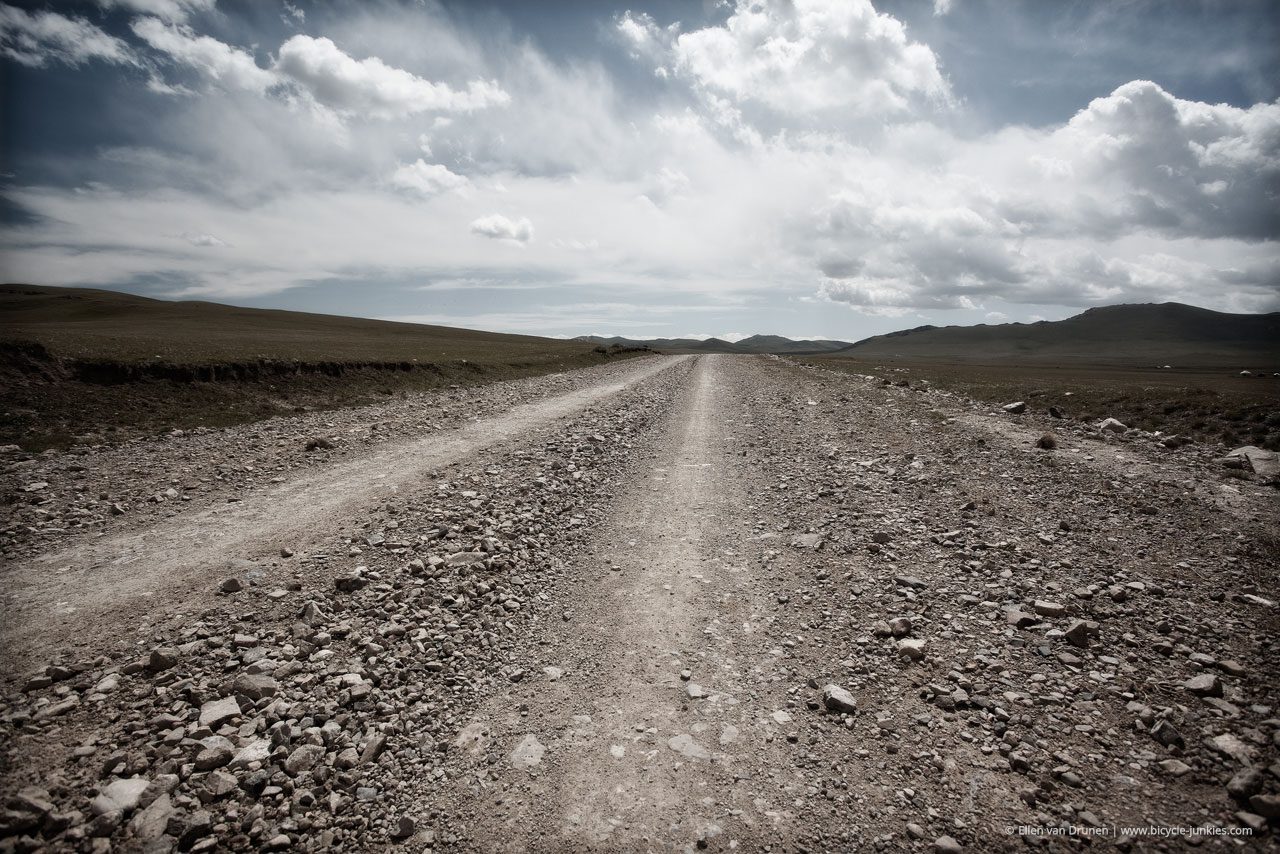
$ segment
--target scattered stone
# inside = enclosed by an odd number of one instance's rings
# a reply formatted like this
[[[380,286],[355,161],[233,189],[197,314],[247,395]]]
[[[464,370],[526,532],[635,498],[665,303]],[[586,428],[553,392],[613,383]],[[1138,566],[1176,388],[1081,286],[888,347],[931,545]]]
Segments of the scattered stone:
[[[1017,401],[1003,405],[1002,408],[1006,413],[1013,414],[1023,414],[1027,408],[1025,401]]]
[[[1055,450],[1058,446],[1058,440],[1054,433],[1050,432],[1045,432],[1036,440],[1035,445],[1038,449],[1047,450]]]
[[[239,578],[235,577],[230,577],[223,580],[219,587],[220,591],[225,594],[232,594],[237,593],[243,590],[243,584]]]

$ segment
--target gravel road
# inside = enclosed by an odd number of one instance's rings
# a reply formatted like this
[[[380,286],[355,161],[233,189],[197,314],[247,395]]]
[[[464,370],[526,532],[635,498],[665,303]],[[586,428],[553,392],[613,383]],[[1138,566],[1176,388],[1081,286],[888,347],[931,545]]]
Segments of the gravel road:
[[[1220,449],[1161,446],[1160,437],[1000,409],[943,393],[761,356],[654,357],[553,377],[63,455],[10,456],[4,554],[1,850],[773,851],[991,851],[1101,844],[1129,850],[1178,850],[1190,841],[1211,848],[1272,848],[1280,820],[1277,490],[1214,461]],[[1053,451],[1035,447],[1047,428],[1057,433]]]

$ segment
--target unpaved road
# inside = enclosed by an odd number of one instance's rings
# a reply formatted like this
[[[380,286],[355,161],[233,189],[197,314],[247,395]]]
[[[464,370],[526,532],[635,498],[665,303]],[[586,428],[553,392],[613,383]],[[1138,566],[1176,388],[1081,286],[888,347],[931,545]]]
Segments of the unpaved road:
[[[298,552],[313,547],[321,536],[341,525],[356,511],[384,502],[420,482],[426,473],[560,421],[656,373],[681,357],[668,357],[635,364],[622,378],[613,377],[566,393],[522,404],[444,433],[389,442],[351,460],[286,479],[241,499],[212,505],[146,527],[84,541],[66,549],[37,555],[7,570],[6,593],[0,613],[0,646],[9,652],[6,669],[57,642],[73,630],[80,639],[95,642],[98,631],[111,635],[132,616],[189,602],[193,589],[219,577],[232,561],[279,551],[282,545]]]
[[[1050,838],[1154,850],[1181,847],[1190,832],[1207,848],[1273,848],[1280,785],[1277,492],[1210,466],[1211,450],[1168,450],[1139,436],[1101,442],[1084,424],[1060,430],[1056,452],[1032,447],[1045,424],[940,395],[764,358],[703,356],[641,362],[562,394],[416,442],[394,437],[245,497],[228,515],[212,505],[103,535],[73,534],[59,551],[87,564],[50,579],[65,558],[17,561],[4,569],[10,592],[4,638],[45,659],[23,665],[4,701],[4,844],[17,848],[195,850],[699,851],[1018,850]],[[228,559],[253,559],[239,593],[218,593]],[[158,483],[183,462],[154,449]],[[75,604],[74,618],[58,618],[55,600]],[[266,561],[285,544],[299,556]],[[1151,826],[1182,837],[1143,838]]]

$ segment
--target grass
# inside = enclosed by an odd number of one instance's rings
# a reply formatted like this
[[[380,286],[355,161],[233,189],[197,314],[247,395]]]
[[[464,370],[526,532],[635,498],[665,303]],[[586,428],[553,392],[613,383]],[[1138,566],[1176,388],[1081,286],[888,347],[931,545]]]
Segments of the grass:
[[[894,381],[905,379],[915,386],[920,381],[997,405],[1024,399],[1031,408],[1046,411],[1052,405],[1069,417],[1092,422],[1111,416],[1131,427],[1180,435],[1205,443],[1218,443],[1232,447],[1248,444],[1280,451],[1280,378],[1269,376],[1240,377],[1237,370],[1220,368],[1146,369],[1080,364],[1068,366],[960,363],[949,361],[858,359],[835,357],[808,357],[804,361],[834,370],[873,375]]]
[[[300,411],[361,405],[391,396],[450,385],[466,386],[585,367],[635,354],[588,343],[442,327],[293,312],[242,308],[202,302],[167,302],[107,291],[0,285],[0,443],[14,443],[33,451],[85,442],[108,442],[179,428],[227,426]]]

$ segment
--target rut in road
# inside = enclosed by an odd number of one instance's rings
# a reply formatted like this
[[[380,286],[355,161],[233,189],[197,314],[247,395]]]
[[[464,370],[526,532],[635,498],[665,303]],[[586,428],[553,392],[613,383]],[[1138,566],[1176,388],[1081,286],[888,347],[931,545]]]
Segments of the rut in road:
[[[383,446],[374,453],[301,475],[236,501],[182,514],[149,527],[88,541],[8,567],[0,643],[11,668],[25,657],[37,658],[42,647],[65,639],[72,629],[81,641],[98,629],[109,635],[128,622],[130,613],[144,614],[171,605],[180,610],[189,604],[192,587],[214,583],[231,559],[276,552],[285,544],[300,550],[323,540],[355,513],[416,485],[425,473],[491,447],[523,438],[674,365],[683,357],[640,362],[623,380],[603,383],[515,407],[498,416],[465,424],[456,430]]]
[[[778,726],[790,717],[767,706],[756,682],[761,671],[751,666],[756,605],[740,537],[730,533],[747,502],[729,445],[730,415],[720,357],[699,358],[685,394],[673,412],[647,478],[621,500],[626,512],[615,517],[598,540],[614,547],[590,560],[604,590],[581,600],[586,609],[551,649],[563,648],[572,677],[530,693],[525,705],[505,700],[483,712],[462,739],[477,755],[491,738],[510,752],[508,787],[485,811],[472,841],[481,849],[498,851],[629,850],[691,850],[710,841],[751,840],[752,846],[788,838],[785,780],[774,775],[787,761],[770,750]]]

